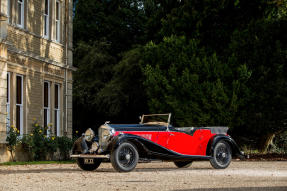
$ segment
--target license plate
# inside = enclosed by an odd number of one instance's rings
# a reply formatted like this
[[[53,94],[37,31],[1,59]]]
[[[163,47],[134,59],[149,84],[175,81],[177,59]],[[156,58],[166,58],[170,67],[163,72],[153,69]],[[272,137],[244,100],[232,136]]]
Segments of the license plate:
[[[84,159],[84,164],[94,164],[94,159]]]

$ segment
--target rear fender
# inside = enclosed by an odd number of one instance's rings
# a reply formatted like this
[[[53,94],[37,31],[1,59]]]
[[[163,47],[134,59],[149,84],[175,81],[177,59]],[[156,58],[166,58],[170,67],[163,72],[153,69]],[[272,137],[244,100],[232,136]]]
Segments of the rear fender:
[[[208,144],[207,146],[206,155],[211,157],[214,150],[215,146],[219,141],[223,141],[227,142],[230,146],[232,150],[232,156],[235,156],[240,158],[244,158],[244,155],[240,150],[237,144],[236,143],[230,136],[226,135],[215,135],[210,139]]]

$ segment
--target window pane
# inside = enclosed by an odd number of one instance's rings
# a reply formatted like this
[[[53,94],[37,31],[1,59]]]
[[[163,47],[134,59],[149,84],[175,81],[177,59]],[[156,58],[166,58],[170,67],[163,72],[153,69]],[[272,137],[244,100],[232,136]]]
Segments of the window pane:
[[[58,33],[59,28],[58,23],[60,21],[56,21],[56,40],[59,40],[59,31]]]
[[[16,107],[16,127],[20,132],[21,118],[21,108],[18,104]]]
[[[44,82],[44,107],[49,107],[49,83],[48,82]]]
[[[9,89],[10,89],[9,85],[10,83],[9,75],[7,72],[7,103],[9,103]]]
[[[22,77],[18,76],[16,78],[16,104],[22,104]]]
[[[58,94],[59,96],[59,85],[55,85],[55,109],[58,109],[59,107],[59,99],[58,101],[59,97]]]
[[[48,15],[48,6],[49,0],[45,0],[45,14]]]
[[[22,8],[21,10],[22,4],[20,3],[18,3],[18,20],[17,24],[20,25],[22,25],[22,21],[21,23],[22,19],[21,16],[22,18]]]
[[[48,16],[45,15],[44,18],[44,34],[45,36],[49,33],[48,32],[47,30],[48,30],[47,26],[48,28],[47,24],[48,26]]]
[[[7,0],[7,16],[10,17],[10,0]],[[9,18],[8,18],[9,20],[11,19]]]
[[[56,2],[56,20],[59,20],[59,2]]]
[[[55,117],[54,115],[55,119],[54,129],[55,133],[54,131],[55,135],[57,135],[58,121],[58,112],[56,109],[54,113],[55,113]]]
[[[47,122],[48,124],[47,120],[48,116],[47,117],[48,113],[47,109],[44,109],[44,127],[47,127],[48,126]]]

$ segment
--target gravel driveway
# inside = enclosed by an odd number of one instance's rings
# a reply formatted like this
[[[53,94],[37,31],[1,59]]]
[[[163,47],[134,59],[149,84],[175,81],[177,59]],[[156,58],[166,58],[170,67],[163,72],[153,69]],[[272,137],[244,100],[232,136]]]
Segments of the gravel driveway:
[[[173,163],[162,162],[158,163],[140,163],[134,171],[129,173],[119,173],[114,171],[110,163],[103,163],[95,172],[86,172],[79,169],[76,164],[61,164],[11,166],[0,166],[0,191],[15,190],[49,190],[53,191],[60,190],[67,190],[71,191],[76,190],[145,190],[155,190],[159,191],[164,190],[186,190],[201,191],[205,190],[226,191],[253,191],[257,190],[264,191],[287,191],[287,162],[249,162],[233,161],[227,169],[223,170],[215,170],[210,166],[209,162],[194,162],[190,168],[184,169],[177,169]]]

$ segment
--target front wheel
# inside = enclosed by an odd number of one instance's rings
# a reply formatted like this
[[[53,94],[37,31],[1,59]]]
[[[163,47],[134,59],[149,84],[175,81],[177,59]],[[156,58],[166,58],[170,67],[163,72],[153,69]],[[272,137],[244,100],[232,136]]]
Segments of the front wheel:
[[[219,141],[215,146],[212,155],[212,159],[210,159],[210,162],[212,166],[216,169],[224,169],[228,167],[231,161],[232,157],[231,149],[229,145],[229,144],[224,141]]]
[[[193,161],[175,161],[174,164],[179,168],[187,168],[191,166],[192,162]]]
[[[111,161],[112,165],[116,171],[121,172],[129,172],[133,170],[136,166],[138,162],[139,158],[139,156],[136,148],[132,143],[126,142],[118,146],[118,148],[111,152]]]
[[[78,158],[77,161],[78,166],[83,170],[88,171],[92,171],[98,168],[100,165],[102,161],[101,159],[89,159],[89,164],[86,163],[84,158]]]

